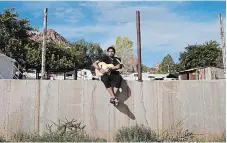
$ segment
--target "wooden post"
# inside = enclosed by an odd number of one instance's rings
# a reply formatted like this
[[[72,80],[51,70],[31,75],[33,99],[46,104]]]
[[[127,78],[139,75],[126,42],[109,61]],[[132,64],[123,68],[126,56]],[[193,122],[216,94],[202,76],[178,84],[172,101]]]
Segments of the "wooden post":
[[[46,41],[47,27],[47,8],[44,8],[44,23],[43,38],[42,53],[42,68],[41,75],[41,79],[45,79],[45,71],[46,57]]]
[[[140,11],[136,11],[136,21],[137,35],[137,49],[138,63],[138,81],[141,82],[142,82],[142,73],[141,58],[141,38],[140,23]]]
[[[222,45],[222,51],[223,63],[225,78],[226,76],[226,49],[225,45],[224,32],[223,27],[222,16],[223,15],[219,14],[220,26],[220,33]]]
[[[41,87],[40,84],[41,84],[39,80],[38,83],[38,89],[36,95],[36,100],[35,98],[36,103],[35,112],[35,130],[38,135],[40,134],[40,91],[41,93],[40,88]]]
[[[74,80],[77,80],[77,70],[75,68],[74,73]]]

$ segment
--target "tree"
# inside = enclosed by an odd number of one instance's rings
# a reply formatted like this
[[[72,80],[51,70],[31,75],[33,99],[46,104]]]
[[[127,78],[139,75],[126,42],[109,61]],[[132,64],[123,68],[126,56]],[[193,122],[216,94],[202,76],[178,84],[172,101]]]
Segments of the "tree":
[[[180,63],[176,63],[175,66],[176,73],[177,72],[184,70],[183,69],[183,68]]]
[[[104,55],[104,53],[101,47],[100,48],[100,44],[96,43],[89,42],[87,45],[87,55],[89,60],[88,65],[89,63],[89,68],[91,66],[93,62],[94,62],[98,59]]]
[[[15,59],[21,65],[26,69],[35,69],[40,72],[41,68],[41,55],[42,43],[38,41],[34,41],[30,39],[30,32],[34,31],[38,31],[38,29],[31,26],[29,20],[20,18],[18,13],[14,11],[16,9],[6,9],[0,16],[0,52],[10,57]],[[83,68],[86,66],[90,67],[92,63],[95,59],[103,54],[103,52],[99,44],[95,43],[89,43],[82,40],[78,40],[74,44],[66,49],[64,45],[57,43],[51,42],[47,42],[46,51],[46,71],[55,71],[64,70],[62,71],[72,70],[76,68]]]
[[[58,47],[60,46],[56,43],[50,42],[47,43],[46,60],[46,68],[47,70],[56,71],[65,71],[72,70],[74,69],[74,65],[72,60],[71,59],[71,54],[66,48]]]
[[[60,47],[55,43],[51,42],[47,42],[46,51],[46,70],[49,71],[65,71],[74,69],[74,65],[72,60],[71,59],[71,53],[65,48]],[[41,69],[41,54],[42,44],[43,43],[34,41],[32,42],[26,46],[27,53],[26,60],[27,61],[26,64],[25,68],[28,69],[35,69],[38,71],[42,70]]]
[[[182,70],[184,70],[192,68],[205,67],[209,66],[218,67],[223,67],[222,60],[222,53],[221,49],[216,41],[208,41],[210,42],[206,42],[200,45],[189,45],[186,47],[184,52],[180,53],[179,62],[180,60],[179,67],[180,66]]]
[[[151,69],[150,68],[143,64],[142,65],[142,72],[147,72]]]
[[[41,50],[42,46],[40,42],[36,42],[34,41],[30,43],[25,46],[25,48],[27,51],[26,57],[26,61],[24,65],[24,67],[26,70],[31,69],[36,69],[36,71],[40,71],[41,69]]]
[[[72,60],[75,61],[77,69],[78,68],[86,68],[91,69],[91,66],[94,61],[103,55],[103,51],[99,44],[97,43],[87,42],[83,39],[81,40],[79,40],[73,43],[73,46],[70,48],[69,49],[72,55]]]
[[[175,64],[171,56],[168,54],[168,55],[164,57],[161,63],[157,72],[163,74],[168,73],[172,73],[176,72],[175,68]]]
[[[135,65],[131,62],[129,61],[133,61],[130,59],[133,59],[133,42],[128,39],[128,37],[123,37],[119,36],[116,38],[116,42],[114,46],[116,50],[116,55],[121,58],[122,62],[124,65],[124,71],[131,71],[133,70],[133,66],[137,66]]]
[[[24,48],[29,42],[29,38],[28,31],[30,31],[34,30],[30,24],[29,20],[27,19],[23,19],[19,18],[19,14],[13,10],[16,10],[13,8],[11,9],[5,9],[3,13],[4,14],[0,14],[0,52],[16,60],[22,65],[24,65],[26,61],[26,49]]]

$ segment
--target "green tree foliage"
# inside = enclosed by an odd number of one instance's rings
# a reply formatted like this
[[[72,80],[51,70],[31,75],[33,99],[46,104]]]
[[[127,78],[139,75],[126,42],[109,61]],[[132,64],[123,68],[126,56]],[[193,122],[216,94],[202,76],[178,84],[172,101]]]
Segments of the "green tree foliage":
[[[26,62],[24,68],[27,69],[37,69],[35,70],[40,71],[41,69],[41,52],[42,46],[40,42],[34,42],[36,41],[32,42],[26,45],[26,47],[25,47],[27,51],[26,58]]]
[[[71,60],[74,61],[75,67],[79,68],[83,68],[85,63],[85,58],[86,42],[83,40],[79,40],[75,42],[71,45],[73,46],[68,49],[70,51],[71,55]]]
[[[143,64],[142,65],[142,72],[148,72],[150,68]]]
[[[104,53],[103,50],[100,46],[100,44],[96,43],[91,43],[91,42],[87,44],[87,48],[89,57],[90,57],[92,62],[93,62],[99,58],[102,57]]]
[[[116,44],[114,46],[116,50],[116,55],[121,58],[122,62],[124,65],[124,70],[127,71],[132,70],[134,65],[129,61],[133,61],[129,59],[133,59],[133,42],[128,39],[128,37],[124,37],[118,36],[116,39]]]
[[[74,65],[73,62],[70,57],[71,57],[71,53],[65,48],[59,47],[56,43],[48,42],[47,44],[46,61],[46,68],[53,71],[57,71],[72,70],[74,69]]]
[[[5,9],[0,15],[0,52],[18,61],[20,65],[21,65],[27,69],[35,69],[39,71],[41,70],[41,54],[42,44],[43,43],[31,40],[30,41],[28,32],[37,30],[31,26],[29,20],[25,18],[20,18],[18,14],[13,7],[12,9]],[[97,43],[86,42],[86,41],[82,39],[73,43],[71,47],[67,48],[64,47],[60,44],[51,42],[47,42],[46,61],[46,69],[51,71],[66,70],[70,70],[75,68],[79,69],[84,68],[91,68],[92,63],[96,60],[103,55],[103,51],[99,44]],[[186,47],[184,52],[180,53],[179,64],[174,64],[171,56],[167,55],[163,60],[158,71],[160,73],[172,73],[176,71],[193,68],[200,67],[212,66],[217,67],[223,67],[222,60],[222,52],[219,45],[216,41],[210,41],[200,45],[190,45]],[[136,66],[133,62],[133,42],[126,37],[117,36],[115,45],[116,53],[122,60],[126,71],[130,71],[132,69]],[[143,65],[143,71],[147,71],[147,67]]]
[[[0,16],[0,52],[10,57],[15,59],[21,65],[26,69],[35,69],[39,72],[41,70],[42,42],[34,41],[29,39],[29,32],[33,31],[37,31],[37,28],[32,28],[28,19],[20,18],[18,13],[13,9],[6,9]],[[84,40],[81,40],[74,42],[72,47],[66,48],[59,43],[47,42],[46,49],[46,71],[72,70],[75,68],[84,68],[85,65],[91,65],[92,61],[98,56],[100,56],[103,52],[99,44],[86,42]],[[89,55],[86,55],[86,51],[88,51]]]
[[[71,52],[72,56],[72,60],[75,61],[78,68],[86,68],[90,69],[93,62],[99,58],[103,55],[103,51],[99,44],[97,43],[87,42],[83,39],[81,40],[79,40],[73,43],[73,46],[69,49]]]
[[[74,67],[73,61],[71,59],[71,53],[66,48],[62,48],[58,45],[55,43],[51,42],[47,42],[46,49],[46,70],[52,71],[65,70],[73,69]],[[27,53],[26,60],[27,61],[25,67],[27,69],[35,69],[38,71],[40,71],[41,70],[42,44],[41,42],[36,42],[34,41],[32,42],[26,46]]]
[[[72,47],[66,48],[61,47],[59,44],[51,42],[47,42],[46,49],[46,70],[53,71],[63,71],[74,70],[75,68],[80,69],[85,67],[86,62],[86,58],[88,58],[87,60],[91,62],[86,64],[89,66],[92,64],[92,58],[96,56],[92,55],[86,57],[85,50],[85,49],[89,49],[95,51],[94,48],[96,48],[100,55],[102,52],[102,50],[98,44],[89,43],[87,44],[82,40],[78,40],[80,41],[75,42]],[[37,42],[33,41],[26,46],[27,53],[26,58],[26,64],[25,68],[27,69],[32,68],[30,69],[35,69],[39,71],[41,70],[41,60],[42,54],[41,56],[42,46],[42,42]],[[92,46],[90,45],[94,45],[94,47]]]
[[[157,72],[162,74],[169,73],[174,73],[176,71],[175,66],[175,64],[171,56],[168,54],[168,55],[164,57],[161,63]]]
[[[191,69],[189,68],[205,67],[210,66],[217,67],[221,67],[223,66],[222,61],[222,52],[220,48],[218,43],[215,41],[208,41],[210,42],[206,42],[200,45],[189,45],[186,47],[184,52],[180,53],[179,62],[180,60],[179,67],[182,70]]]
[[[22,65],[24,65],[26,57],[26,49],[24,48],[29,42],[28,36],[29,38],[28,31],[34,30],[30,24],[28,19],[23,19],[19,18],[19,14],[13,10],[16,10],[13,8],[11,9],[5,9],[3,13],[1,14],[0,15],[0,52],[10,57],[15,59]]]

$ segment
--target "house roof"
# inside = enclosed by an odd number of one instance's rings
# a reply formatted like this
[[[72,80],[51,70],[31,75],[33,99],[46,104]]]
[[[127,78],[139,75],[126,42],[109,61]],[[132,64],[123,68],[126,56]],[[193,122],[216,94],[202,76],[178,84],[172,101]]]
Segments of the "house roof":
[[[179,71],[179,73],[191,71],[193,71],[201,68],[191,68],[193,69],[182,70],[184,71]]]
[[[193,71],[199,69],[210,68],[208,67],[200,67],[196,68],[193,68],[181,71],[178,72],[180,73]],[[218,67],[214,67],[212,68],[216,68]],[[218,69],[222,69],[224,68],[220,68]]]

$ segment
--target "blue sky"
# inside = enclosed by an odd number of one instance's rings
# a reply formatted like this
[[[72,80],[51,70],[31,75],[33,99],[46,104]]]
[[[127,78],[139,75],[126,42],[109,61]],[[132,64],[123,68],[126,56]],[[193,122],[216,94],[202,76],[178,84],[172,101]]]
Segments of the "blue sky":
[[[4,8],[10,8],[14,7],[21,17],[26,17],[31,20],[31,24],[35,27],[39,27],[42,32],[43,25],[43,8],[48,8],[48,29],[53,29],[67,39],[72,42],[80,39],[84,39],[89,42],[98,42],[104,50],[110,45],[115,44],[115,40],[117,36],[126,36],[134,42],[134,53],[136,57],[136,17],[136,10],[140,10],[141,16],[141,30],[142,52],[142,62],[146,65],[151,66],[160,61],[169,53],[173,58],[176,63],[179,57],[179,52],[184,50],[184,47],[189,44],[202,43],[209,40],[217,40],[220,44],[219,23],[218,14],[222,12],[224,24],[225,26],[226,9],[226,5],[225,1],[218,1],[214,2],[206,1],[199,2],[195,1],[187,2],[180,1],[176,2],[154,2],[150,1],[144,2],[101,2],[87,2],[89,1],[79,2],[75,1],[61,2],[52,1],[48,2],[31,2],[27,1],[17,2],[6,2],[0,1],[0,12],[2,12]]]

